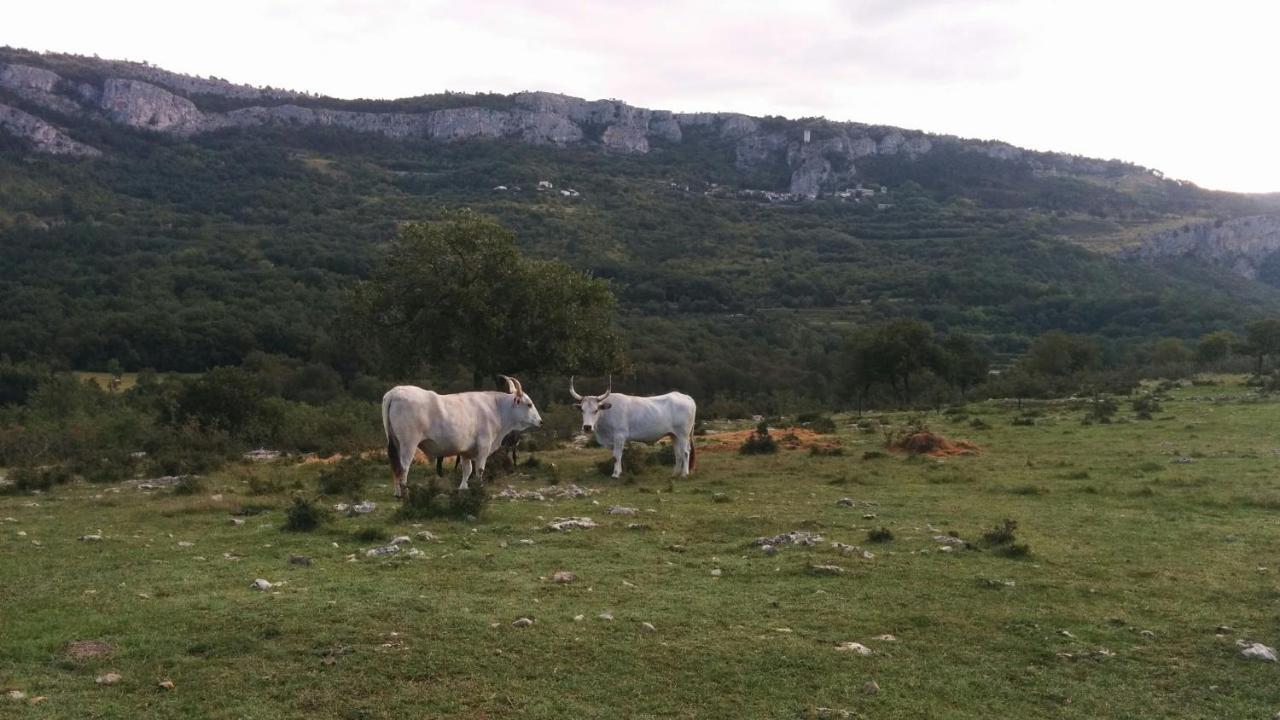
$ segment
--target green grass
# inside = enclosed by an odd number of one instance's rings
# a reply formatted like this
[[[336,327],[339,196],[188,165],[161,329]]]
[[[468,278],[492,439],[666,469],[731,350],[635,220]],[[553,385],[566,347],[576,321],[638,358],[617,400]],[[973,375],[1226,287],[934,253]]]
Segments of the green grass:
[[[697,475],[669,492],[665,468],[653,469],[627,485],[599,477],[592,465],[607,453],[599,449],[542,453],[563,479],[600,490],[592,499],[491,503],[481,522],[395,522],[389,481],[366,487],[365,496],[380,504],[373,516],[338,517],[311,534],[281,530],[290,494],[248,496],[247,477],[266,469],[239,467],[208,477],[199,495],[75,484],[40,496],[0,496],[0,687],[49,697],[39,706],[0,703],[3,717],[64,718],[355,718],[460,717],[795,718],[813,707],[841,708],[869,718],[1258,718],[1280,709],[1276,666],[1238,658],[1237,637],[1280,645],[1280,507],[1279,402],[1251,400],[1236,386],[1176,390],[1161,416],[1172,420],[1085,426],[1066,404],[1046,403],[1035,427],[1012,427],[1017,410],[998,402],[974,405],[991,429],[930,415],[932,430],[981,444],[980,457],[861,460],[883,440],[879,434],[840,432],[846,455],[700,453]],[[366,559],[357,532],[382,538],[429,529],[440,541],[415,543],[423,558]],[[828,541],[814,547],[785,546],[769,557],[750,545],[753,538],[797,529],[821,533]],[[1009,518],[1017,521],[1016,542],[1031,546],[1027,557],[1003,557],[982,543],[982,534]],[[118,649],[110,659],[72,660],[63,651],[74,640],[104,640]],[[590,515],[601,527],[559,535],[539,529],[554,516]],[[928,526],[957,533],[981,549],[940,552]],[[229,519],[243,504],[271,507],[234,527]],[[315,467],[277,469],[314,489]],[[838,553],[829,541],[865,546],[875,558]],[[255,577],[283,583],[274,594],[248,589]],[[868,657],[833,649],[848,640],[873,648]],[[110,670],[125,677],[117,686],[96,686],[93,678]],[[868,530],[889,527],[893,540],[868,545]],[[640,517],[607,515],[611,504],[640,508]],[[842,576],[811,575],[816,564],[839,564]],[[557,569],[578,574],[570,585],[549,582]],[[288,564],[290,554],[314,558],[311,567]],[[101,530],[103,542],[78,542],[76,536]],[[1079,657],[1100,647],[1115,654],[1101,659]],[[882,689],[872,697],[861,690],[873,678]],[[511,627],[519,616],[537,621],[527,629]],[[734,503],[713,502],[715,492],[732,494]],[[1219,639],[1216,625],[1235,628]]]

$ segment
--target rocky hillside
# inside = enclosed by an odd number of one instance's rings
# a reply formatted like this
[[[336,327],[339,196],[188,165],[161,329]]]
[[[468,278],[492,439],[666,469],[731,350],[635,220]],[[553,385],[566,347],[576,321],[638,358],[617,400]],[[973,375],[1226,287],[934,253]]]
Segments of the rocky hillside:
[[[239,362],[259,350],[354,370],[360,363],[330,332],[351,284],[364,276],[401,221],[430,220],[464,207],[493,217],[512,229],[530,257],[559,259],[612,283],[641,388],[714,388],[727,397],[809,392],[834,382],[842,341],[852,327],[889,318],[917,316],[939,331],[969,332],[998,353],[1016,354],[1038,333],[1055,328],[1104,337],[1115,354],[1159,336],[1194,337],[1280,310],[1280,279],[1257,236],[1280,199],[1209,192],[1128,163],[1029,151],[1006,145],[851,122],[649,110],[614,100],[589,101],[550,93],[429,95],[395,100],[345,100],[171,73],[148,65],[0,48],[0,308],[0,354],[87,369],[108,366],[190,371]],[[1187,224],[1236,230],[1217,241],[1163,240],[1151,246],[1181,250],[1099,253]]]
[[[591,145],[609,152],[643,155],[665,147],[678,147],[689,135],[708,136],[731,146],[736,166],[747,173],[762,168],[781,170],[779,186],[762,188],[807,200],[863,180],[861,165],[885,156],[910,161],[942,149],[1025,165],[1037,175],[1063,175],[1113,179],[1127,175],[1152,175],[1152,171],[1125,163],[1022,150],[1006,143],[975,141],[905,129],[815,119],[791,121],[729,113],[679,113],[635,107],[617,100],[588,100],[540,91],[504,96],[448,95],[437,110],[403,111],[393,109],[411,101],[353,102],[295,92],[239,85],[220,79],[179,75],[143,64],[0,49],[0,129],[28,140],[37,152],[93,156],[99,150],[77,140],[59,118],[84,118],[169,135],[188,137],[232,128],[311,127],[340,128],[392,138],[454,142],[477,139],[503,139],[548,146]],[[373,109],[348,109],[352,105]]]
[[[1124,256],[1148,261],[1169,258],[1186,258],[1228,269],[1239,276],[1250,279],[1259,279],[1280,287],[1280,215],[1260,215],[1216,221],[1201,222],[1154,234],[1140,245],[1123,251]]]

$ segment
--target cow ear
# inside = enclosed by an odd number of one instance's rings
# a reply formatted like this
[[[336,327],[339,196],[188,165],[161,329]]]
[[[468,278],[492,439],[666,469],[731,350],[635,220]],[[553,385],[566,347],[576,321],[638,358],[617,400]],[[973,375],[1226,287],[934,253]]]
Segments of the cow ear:
[[[599,409],[604,410],[608,409],[612,407],[612,403],[606,402],[599,405]]]
[[[575,403],[571,406],[575,409],[580,410],[582,409],[582,404],[580,403]]]

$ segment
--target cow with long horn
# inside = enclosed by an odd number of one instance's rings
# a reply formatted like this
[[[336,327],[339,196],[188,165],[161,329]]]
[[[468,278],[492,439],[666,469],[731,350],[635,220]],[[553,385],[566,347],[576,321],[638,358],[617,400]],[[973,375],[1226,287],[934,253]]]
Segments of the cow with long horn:
[[[582,431],[594,434],[599,445],[612,449],[614,460],[613,478],[621,476],[623,451],[628,441],[653,442],[668,436],[673,438],[675,454],[674,475],[687,476],[696,465],[696,452],[693,445],[693,432],[696,419],[696,403],[691,397],[679,392],[671,392],[664,395],[643,397],[612,392],[611,375],[606,392],[597,396],[583,396],[574,389],[574,377],[570,377],[569,391],[575,401],[574,407],[582,412]]]
[[[523,390],[517,379],[501,376],[508,384],[508,392],[482,391],[441,395],[415,386],[398,386],[385,393],[382,404],[382,417],[387,439],[387,450],[392,469],[395,497],[403,497],[407,481],[407,474],[417,448],[432,457],[459,456],[462,464],[462,475],[459,489],[467,489],[473,470],[477,478],[482,480],[487,459],[510,434],[541,425],[541,418],[532,400]]]

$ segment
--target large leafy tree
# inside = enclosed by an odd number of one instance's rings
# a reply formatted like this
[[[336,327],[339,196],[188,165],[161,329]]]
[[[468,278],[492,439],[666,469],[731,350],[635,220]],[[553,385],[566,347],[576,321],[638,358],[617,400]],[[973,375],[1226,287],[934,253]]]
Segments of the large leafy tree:
[[[383,367],[396,372],[408,372],[425,365],[460,365],[471,369],[477,388],[497,373],[537,374],[604,371],[616,368],[621,359],[621,343],[613,327],[615,299],[607,283],[557,262],[528,259],[520,253],[512,232],[489,218],[463,211],[438,222],[404,224],[371,279],[358,285],[351,294],[349,318],[362,335],[372,340]]]

